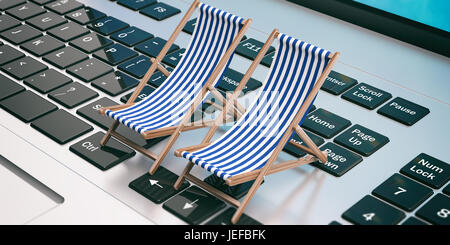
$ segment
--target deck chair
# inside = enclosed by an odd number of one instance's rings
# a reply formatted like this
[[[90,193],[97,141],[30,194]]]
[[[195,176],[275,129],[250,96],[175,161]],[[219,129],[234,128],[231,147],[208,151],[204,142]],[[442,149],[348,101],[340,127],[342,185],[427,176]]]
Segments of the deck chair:
[[[300,127],[321,86],[338,58],[339,52],[332,54],[328,51],[280,33],[275,29],[248,70],[240,84],[245,84],[274,40],[278,39],[277,51],[261,93],[256,100],[235,124],[232,128],[214,142],[209,142],[217,129],[217,126],[212,127],[201,144],[176,150],[174,155],[190,160],[174,186],[177,190],[185,178],[234,206],[238,208],[232,219],[232,223],[236,223],[263,180],[264,177],[268,175],[314,162],[318,160],[324,164],[327,160],[327,153],[320,150]],[[220,177],[229,187],[254,180],[247,194],[241,202],[202,181],[189,173],[195,164]],[[305,157],[276,164],[274,162],[288,141],[307,153]],[[307,147],[296,143],[290,139],[295,132],[305,143]]]
[[[205,97],[211,94],[221,101],[225,103],[227,99],[216,90],[216,85],[231,62],[234,51],[251,23],[251,19],[244,19],[195,0],[157,57],[151,60],[152,64],[147,72],[126,104],[102,108],[99,113],[113,118],[115,121],[99,144],[105,145],[112,135],[116,138],[155,161],[150,170],[150,174],[154,174],[168,152],[179,136],[180,132],[204,127],[208,125],[208,121],[190,122],[192,115],[202,102]],[[198,7],[200,11],[196,26],[192,35],[191,41],[183,57],[171,73],[160,63],[191,16]],[[159,155],[137,145],[115,132],[120,123],[136,131],[145,139],[149,139],[172,135],[167,144]],[[137,97],[157,68],[168,77],[163,84],[144,100],[134,103]],[[235,106],[233,114],[240,114]],[[185,127],[180,128],[182,123]]]

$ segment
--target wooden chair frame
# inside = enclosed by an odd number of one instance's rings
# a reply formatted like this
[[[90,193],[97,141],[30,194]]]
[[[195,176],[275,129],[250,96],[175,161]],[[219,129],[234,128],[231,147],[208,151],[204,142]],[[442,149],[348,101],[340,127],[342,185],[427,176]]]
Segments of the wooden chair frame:
[[[233,186],[253,180],[255,180],[242,202],[215,188],[189,173],[195,164],[191,162],[189,162],[178,179],[174,186],[175,190],[179,188],[185,178],[232,205],[238,208],[232,218],[232,223],[235,224],[239,219],[262,182],[265,176],[313,162],[318,160],[324,164],[327,160],[327,152],[321,152],[320,150],[298,124],[312,103],[315,97],[338,58],[341,53],[337,52],[329,56],[331,59],[318,79],[316,83],[287,130],[282,137],[279,143],[270,157],[266,165],[261,169],[241,174],[229,178],[224,182],[229,186]],[[303,140],[307,147],[299,144],[292,140],[288,142],[309,154],[299,159],[280,163],[274,165],[275,161],[286,144],[294,132]],[[253,62],[239,85],[245,84],[263,58],[270,46],[280,33],[276,28],[271,34]],[[200,145],[192,146],[176,150],[174,154],[180,158],[183,151],[192,152],[203,148],[211,144],[210,141],[217,130],[220,116],[217,122],[210,130]],[[230,108],[227,108],[222,113],[223,116]],[[235,99],[236,94],[233,94],[231,100]]]
[[[175,126],[152,130],[141,133],[143,139],[149,139],[172,135],[167,144],[159,155],[152,152],[132,142],[119,134],[115,131],[120,124],[120,122],[116,120],[107,132],[100,143],[103,147],[113,135],[116,138],[134,149],[155,161],[148,173],[154,174],[173,145],[178,138],[180,133],[184,131],[192,130],[210,126],[215,120],[188,123],[194,113],[196,108],[200,105],[208,91],[220,100],[225,104],[234,104],[232,114],[235,116],[243,113],[240,109],[245,108],[236,103],[230,103],[212,84],[220,74],[220,73],[227,63],[239,43],[248,29],[252,21],[251,19],[246,19],[241,29],[212,73],[203,87],[200,93],[194,99],[189,111],[183,118],[179,126]],[[129,99],[126,104],[107,107],[100,109],[99,113],[104,115],[107,110],[119,110],[127,108],[135,104],[136,99],[150,78],[157,69],[161,71],[166,76],[172,74],[160,63],[194,12],[199,6],[201,2],[199,0],[195,0],[186,13],[156,58],[151,59],[152,64]],[[242,86],[237,86],[236,91],[243,88]]]

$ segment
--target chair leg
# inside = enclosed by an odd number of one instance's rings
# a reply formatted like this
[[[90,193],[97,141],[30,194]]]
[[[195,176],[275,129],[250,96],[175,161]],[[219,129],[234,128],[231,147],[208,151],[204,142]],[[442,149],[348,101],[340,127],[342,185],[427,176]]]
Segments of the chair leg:
[[[182,184],[185,178],[185,175],[189,173],[193,167],[195,165],[191,162],[188,162],[187,166],[185,168],[182,173],[179,177],[174,185],[174,189],[178,190]]]
[[[257,190],[261,184],[263,179],[263,176],[260,175],[255,181],[250,189],[244,199],[241,203],[237,210],[234,214],[231,221],[234,224],[236,224],[242,215],[245,209],[248,205],[250,201],[253,197]]]
[[[162,151],[158,156],[158,157],[153,164],[149,172],[152,176],[157,170],[166,156],[168,152],[169,152],[173,145],[176,141],[179,136],[179,134],[175,133],[177,134],[173,134],[169,141]]]
[[[109,129],[105,135],[100,142],[101,147],[102,146],[106,145],[106,144],[109,140],[111,137],[111,132],[115,131],[119,125],[119,122],[117,121],[115,121],[111,127]]]

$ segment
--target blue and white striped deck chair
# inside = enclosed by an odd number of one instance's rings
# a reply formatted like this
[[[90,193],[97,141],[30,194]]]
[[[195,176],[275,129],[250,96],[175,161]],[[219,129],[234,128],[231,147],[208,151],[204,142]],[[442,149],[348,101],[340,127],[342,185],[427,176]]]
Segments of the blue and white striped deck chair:
[[[152,59],[152,65],[126,104],[101,109],[99,112],[116,120],[102,140],[100,145],[105,145],[112,135],[155,161],[149,172],[153,175],[178,137],[180,132],[205,127],[207,123],[200,124],[196,123],[187,124],[195,110],[209,93],[217,95],[216,85],[231,62],[234,51],[251,23],[250,19],[245,20],[239,17],[197,1],[193,3],[156,59]],[[191,41],[178,65],[170,74],[160,63],[184,26],[198,7],[199,13],[195,29],[192,35]],[[149,139],[172,135],[168,143],[159,155],[153,153],[131,142],[114,131],[120,123],[139,133],[145,139]],[[160,86],[149,96],[141,101],[134,103],[139,94],[157,68],[168,76],[164,83]],[[182,123],[183,127],[179,128]]]
[[[233,224],[237,222],[243,211],[266,175],[274,173],[317,161],[326,162],[327,158],[326,152],[321,152],[318,148],[299,126],[305,117],[319,90],[340,53],[332,54],[328,51],[286,35],[274,30],[252,65],[258,64],[274,39],[278,39],[277,51],[265,82],[264,86],[257,99],[235,124],[235,125],[216,141],[209,143],[210,137],[202,144],[177,150],[175,154],[190,161],[174,187],[178,188],[180,183],[185,177],[238,208],[232,219]],[[195,164],[220,177],[229,187],[253,180],[255,180],[252,186],[242,203],[230,196],[201,181],[188,173]],[[280,152],[295,132],[309,146],[295,145],[310,154],[302,158],[277,164],[273,164]]]

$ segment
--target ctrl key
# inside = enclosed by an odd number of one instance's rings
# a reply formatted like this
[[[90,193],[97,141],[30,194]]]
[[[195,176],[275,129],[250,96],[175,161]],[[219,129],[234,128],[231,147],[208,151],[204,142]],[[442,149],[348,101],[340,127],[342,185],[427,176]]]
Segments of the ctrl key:
[[[450,225],[450,197],[446,196],[442,194],[438,193],[437,195],[433,197],[430,201],[417,211],[416,215],[419,217],[436,225]]]

